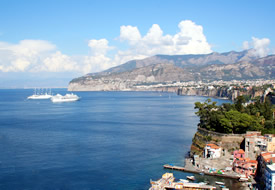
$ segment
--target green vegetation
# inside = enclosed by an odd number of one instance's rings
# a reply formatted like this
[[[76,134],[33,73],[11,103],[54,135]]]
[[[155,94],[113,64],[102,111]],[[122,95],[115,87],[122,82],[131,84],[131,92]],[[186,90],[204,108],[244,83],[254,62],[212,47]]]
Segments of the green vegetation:
[[[259,99],[252,103],[244,107],[247,97],[239,96],[234,104],[226,103],[219,106],[216,105],[216,102],[212,102],[211,99],[207,99],[204,103],[196,102],[194,108],[199,110],[195,113],[200,117],[199,127],[204,128],[208,130],[223,133],[228,133],[241,134],[247,131],[260,131],[264,134],[270,133],[275,135],[274,124],[273,111],[273,107],[268,97],[265,102],[261,103]]]

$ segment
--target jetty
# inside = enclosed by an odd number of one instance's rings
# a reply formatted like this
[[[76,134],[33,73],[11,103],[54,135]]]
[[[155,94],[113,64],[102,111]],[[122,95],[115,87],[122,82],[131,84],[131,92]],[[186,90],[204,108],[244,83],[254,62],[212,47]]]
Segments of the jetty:
[[[229,178],[238,180],[241,178],[238,176],[234,175],[222,174],[216,173],[212,173],[205,171],[200,170],[198,169],[196,170],[188,169],[184,167],[171,165],[172,164],[166,164],[162,166],[166,169],[168,169],[182,171],[192,173],[203,174],[212,176],[216,176],[225,178]]]
[[[214,186],[202,184],[197,183],[181,182],[174,182],[175,179],[172,173],[166,173],[162,175],[162,178],[156,181],[154,181],[150,180],[151,185],[152,185],[150,189],[148,190],[165,190],[169,189],[186,190],[213,190],[217,188]]]

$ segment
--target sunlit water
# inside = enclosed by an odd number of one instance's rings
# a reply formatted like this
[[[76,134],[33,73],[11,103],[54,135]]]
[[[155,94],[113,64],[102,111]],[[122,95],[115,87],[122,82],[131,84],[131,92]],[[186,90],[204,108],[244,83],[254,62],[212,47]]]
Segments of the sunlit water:
[[[150,185],[150,179],[156,180],[166,171],[161,165],[168,163],[183,165],[185,156],[189,150],[199,120],[194,111],[194,101],[204,101],[206,97],[180,96],[170,93],[146,92],[76,92],[81,97],[80,101],[68,103],[53,103],[49,100],[26,100],[27,96],[32,94],[34,90],[0,90],[0,190],[21,189],[36,190],[41,189],[58,190],[73,189],[78,190],[85,189],[148,189]],[[180,172],[173,172],[176,178],[185,178],[188,173]],[[53,93],[65,94],[67,90],[61,89],[54,89]],[[198,181],[204,181],[205,177],[197,176]],[[216,179],[212,177],[208,178],[213,184]],[[235,181],[227,180],[227,186]],[[215,100],[221,103],[227,100]]]

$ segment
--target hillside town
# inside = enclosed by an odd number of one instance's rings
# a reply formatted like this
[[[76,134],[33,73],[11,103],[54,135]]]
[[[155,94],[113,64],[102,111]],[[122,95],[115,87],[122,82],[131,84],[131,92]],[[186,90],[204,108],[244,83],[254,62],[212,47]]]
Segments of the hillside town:
[[[186,158],[184,167],[176,166],[169,164],[164,165],[164,168],[206,175],[217,176],[227,178],[235,179],[242,183],[249,189],[258,189],[271,190],[275,189],[275,136],[274,125],[271,130],[265,132],[261,131],[252,131],[248,130],[244,133],[225,133],[216,131],[215,127],[207,129],[207,124],[202,119],[202,117],[208,118],[212,115],[201,115],[210,106],[208,111],[210,114],[214,112],[218,115],[218,110],[223,109],[223,106],[217,107],[209,101],[199,105],[201,106],[196,114],[201,117],[197,132],[194,136],[191,148],[190,157]],[[242,103],[242,113],[250,105],[255,106],[255,101],[262,102],[264,105],[266,101],[270,102],[270,108],[269,119],[274,120],[274,95],[274,83],[268,83],[272,81],[255,81],[250,83],[247,81],[239,82],[235,84],[231,83],[226,88],[237,91],[236,95],[237,103],[241,95],[242,96],[246,95],[248,98],[245,103]],[[156,182],[151,183],[153,189],[166,189],[178,187],[178,189],[214,189],[217,187],[206,184],[197,184],[184,181],[174,182],[174,176],[167,178],[161,178],[161,181],[168,180],[169,186]],[[219,88],[219,84],[224,86],[224,83],[217,83],[212,85],[208,84],[207,89],[211,90]],[[205,84],[195,87],[190,84],[186,88],[206,88]],[[227,189],[221,181],[216,183],[223,189]],[[266,115],[263,115],[262,120],[263,123],[268,122]],[[237,107],[236,101],[233,106]],[[255,117],[259,117],[259,112]]]
[[[275,80],[238,80],[226,81],[221,80],[217,81],[207,82],[198,81],[200,82],[195,81],[183,82],[170,82],[154,84],[146,85],[138,85],[135,87],[139,90],[147,90],[167,92],[174,92],[180,95],[208,96],[213,97],[229,99],[233,101],[239,96],[244,95],[250,96],[252,98],[265,95],[272,91],[269,91],[275,87]]]
[[[202,171],[206,171],[210,173],[230,174],[231,175],[239,176],[239,181],[247,182],[247,181],[256,183],[257,182],[262,189],[275,189],[275,134],[269,134],[261,135],[261,132],[255,131],[247,131],[243,138],[240,148],[230,152],[218,143],[214,144],[206,144],[203,154],[201,159],[198,155],[194,155],[192,161],[192,165],[193,169],[199,169]]]
[[[210,144],[206,144],[202,155],[194,155],[190,158],[186,159],[185,167],[180,167],[169,164],[164,166],[164,168],[189,172],[204,175],[219,176],[221,177],[235,179],[241,182],[250,189],[263,189],[270,190],[275,188],[275,134],[269,134],[261,135],[261,133],[257,131],[247,131],[247,134],[240,135],[243,139],[240,147],[233,151],[228,150],[221,145],[223,143]],[[187,180],[181,180],[177,182],[174,181],[175,179],[172,173],[166,173],[159,181],[151,181],[152,186],[151,190],[167,189],[171,188],[178,189],[216,189],[215,186],[202,183],[189,182],[195,176],[187,176]],[[223,189],[228,189],[223,182],[216,182],[216,185]],[[230,136],[225,137],[230,139]]]

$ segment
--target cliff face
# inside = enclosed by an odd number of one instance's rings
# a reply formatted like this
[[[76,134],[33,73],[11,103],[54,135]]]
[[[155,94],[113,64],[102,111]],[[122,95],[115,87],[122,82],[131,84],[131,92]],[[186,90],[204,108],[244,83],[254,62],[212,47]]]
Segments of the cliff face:
[[[183,87],[179,88],[177,94],[180,95],[185,95],[202,96],[215,97],[220,98],[224,98],[229,99],[233,101],[239,96],[246,95],[251,96],[251,98],[254,98],[258,96],[262,96],[264,93],[264,91],[260,89],[258,90],[249,89],[249,90],[242,91],[242,89],[232,89],[229,87],[214,87],[210,88],[206,86],[204,87],[199,88],[193,87]]]
[[[213,132],[204,129],[198,128],[198,129],[194,136],[192,140],[191,151],[190,150],[191,155],[197,154],[202,156],[203,154],[204,147],[208,144],[216,144],[226,151],[230,152],[234,150],[239,149],[244,139],[244,134],[225,134]]]

